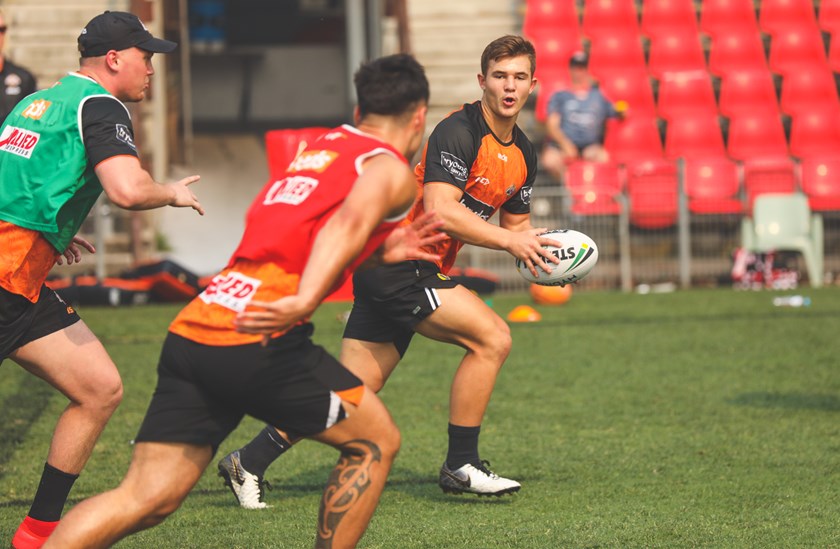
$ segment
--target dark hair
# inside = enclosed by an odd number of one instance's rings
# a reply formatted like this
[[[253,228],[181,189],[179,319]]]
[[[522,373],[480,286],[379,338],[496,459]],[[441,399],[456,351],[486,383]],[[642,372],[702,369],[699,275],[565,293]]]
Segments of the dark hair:
[[[533,44],[521,36],[511,35],[505,35],[489,43],[482,54],[481,59],[481,73],[486,76],[490,62],[522,55],[527,55],[529,59],[531,67],[531,76],[533,76],[536,69],[536,53]]]
[[[396,116],[406,113],[420,103],[428,103],[430,92],[424,69],[410,54],[396,54],[379,58],[362,64],[354,77],[358,105],[361,117],[371,114]]]

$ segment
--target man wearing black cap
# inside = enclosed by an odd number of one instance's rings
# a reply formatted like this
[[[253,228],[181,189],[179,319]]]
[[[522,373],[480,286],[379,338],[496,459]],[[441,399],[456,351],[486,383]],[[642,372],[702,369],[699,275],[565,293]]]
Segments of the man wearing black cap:
[[[31,509],[13,537],[12,546],[17,549],[40,548],[58,523],[71,487],[89,457],[96,440],[123,396],[120,375],[101,343],[72,309],[43,284],[53,264],[72,263],[81,260],[81,248],[94,252],[92,245],[75,235],[103,190],[112,203],[125,209],[142,210],[165,206],[190,207],[203,214],[201,205],[187,186],[200,178],[193,175],[174,183],[158,183],[140,166],[129,113],[123,102],[143,100],[150,85],[152,54],[172,52],[177,44],[153,37],[137,17],[129,13],[106,12],[92,19],[79,35],[80,68],[51,87],[24,98],[9,115],[0,130],[0,238],[4,242],[0,262],[0,360],[7,357],[60,390],[71,401],[57,422],[42,476]]]
[[[588,68],[588,56],[581,50],[571,56],[569,63],[570,87],[553,94],[549,100],[546,124],[546,133],[547,141],[542,154],[542,166],[558,181],[563,181],[567,164],[576,160],[584,160],[594,162],[605,162],[609,160],[609,155],[603,145],[605,126],[607,118],[623,116],[594,84]]]

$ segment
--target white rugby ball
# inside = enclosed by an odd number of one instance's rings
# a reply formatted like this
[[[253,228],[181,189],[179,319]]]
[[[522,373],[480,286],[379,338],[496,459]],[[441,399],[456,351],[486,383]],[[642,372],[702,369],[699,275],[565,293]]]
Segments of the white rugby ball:
[[[538,266],[536,267],[540,277],[534,277],[528,269],[524,262],[518,259],[515,261],[516,269],[523,278],[532,283],[547,286],[560,286],[579,281],[590,272],[597,262],[599,255],[597,246],[591,238],[579,231],[568,230],[552,230],[540,235],[557,241],[559,246],[543,246],[561,261],[557,264],[551,263],[552,273],[547,273]]]

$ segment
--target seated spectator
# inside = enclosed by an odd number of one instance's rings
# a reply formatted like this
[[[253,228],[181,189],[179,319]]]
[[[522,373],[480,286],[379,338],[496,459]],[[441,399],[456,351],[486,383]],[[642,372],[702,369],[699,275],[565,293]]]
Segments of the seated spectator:
[[[570,87],[566,90],[561,90],[552,95],[548,103],[546,126],[546,142],[542,155],[542,167],[558,181],[563,181],[567,164],[575,160],[584,160],[596,162],[605,162],[609,160],[609,155],[603,145],[605,124],[608,118],[623,117],[623,110],[619,111],[600,91],[588,69],[588,56],[580,51],[573,54],[569,63]]]
[[[0,82],[2,86],[2,93],[0,93],[0,125],[21,99],[37,90],[35,77],[27,70],[20,66],[13,63],[1,54],[5,45],[5,39],[8,28],[6,19],[2,11],[0,11]]]

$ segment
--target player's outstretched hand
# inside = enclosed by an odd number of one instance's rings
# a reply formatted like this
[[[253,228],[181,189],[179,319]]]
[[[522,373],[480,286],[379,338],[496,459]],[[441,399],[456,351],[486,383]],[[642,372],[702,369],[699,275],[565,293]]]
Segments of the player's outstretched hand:
[[[524,262],[525,265],[533,276],[537,277],[538,273],[535,267],[539,267],[546,272],[550,273],[552,270],[550,263],[558,264],[561,261],[542,246],[559,246],[558,241],[539,236],[547,231],[547,228],[535,228],[517,232],[511,232],[510,241],[507,247],[507,251],[516,258]]]
[[[423,248],[432,244],[448,239],[447,235],[440,230],[444,222],[433,212],[427,212],[417,218],[409,225],[401,226],[393,230],[383,243],[382,247],[381,260],[385,263],[394,263],[410,259],[416,259],[435,262],[440,259],[439,255],[428,253]]]
[[[62,254],[57,257],[56,262],[57,265],[63,265],[65,259],[68,266],[74,263],[80,263],[82,259],[81,247],[91,253],[95,253],[95,247],[90,242],[83,238],[78,236],[74,236],[71,242]]]
[[[290,328],[300,321],[311,315],[314,310],[310,302],[297,295],[290,295],[271,302],[259,301],[251,301],[246,310],[238,314],[234,322],[235,330],[242,333],[263,334],[267,336]]]
[[[171,205],[175,207],[190,207],[195,210],[201,215],[204,215],[204,210],[194,193],[189,189],[189,185],[196,182],[200,179],[200,175],[194,175],[182,179],[174,183],[169,184],[175,189],[175,198]]]

